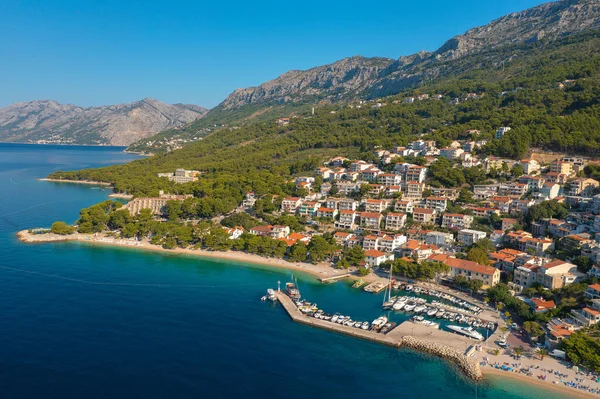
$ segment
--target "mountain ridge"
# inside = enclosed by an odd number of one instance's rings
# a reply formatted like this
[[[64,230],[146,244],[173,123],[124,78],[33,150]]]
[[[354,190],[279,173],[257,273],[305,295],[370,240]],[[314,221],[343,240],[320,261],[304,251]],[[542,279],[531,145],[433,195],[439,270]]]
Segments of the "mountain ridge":
[[[177,104],[169,105],[149,97],[129,103],[112,105],[83,107],[72,104],[62,104],[53,100],[37,100],[15,103],[0,109],[0,141],[40,143],[82,144],[107,145],[127,145],[166,129],[181,126],[201,117],[207,112],[206,108],[188,104]]]

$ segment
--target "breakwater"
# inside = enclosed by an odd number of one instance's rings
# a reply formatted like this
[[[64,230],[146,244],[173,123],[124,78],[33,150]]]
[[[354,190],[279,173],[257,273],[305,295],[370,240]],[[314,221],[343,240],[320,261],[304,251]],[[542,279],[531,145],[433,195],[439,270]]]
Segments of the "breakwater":
[[[384,345],[397,348],[407,348],[440,357],[453,363],[468,377],[475,380],[483,380],[483,375],[477,362],[474,358],[470,358],[461,349],[423,338],[405,334],[407,323],[414,324],[409,322],[403,323],[386,334],[354,328],[307,316],[300,312],[292,300],[285,293],[277,292],[278,300],[293,321],[310,326],[337,332],[346,335],[375,342]],[[455,339],[461,347],[465,341],[452,334],[440,331],[435,331],[437,337],[443,334],[446,340]],[[430,327],[425,331],[419,328],[416,334],[428,336],[434,333]],[[415,329],[411,326],[413,334]]]

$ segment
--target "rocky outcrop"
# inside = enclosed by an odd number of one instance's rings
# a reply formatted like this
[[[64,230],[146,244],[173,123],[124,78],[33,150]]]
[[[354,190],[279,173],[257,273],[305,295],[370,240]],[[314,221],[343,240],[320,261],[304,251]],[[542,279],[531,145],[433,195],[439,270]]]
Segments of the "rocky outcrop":
[[[85,108],[69,104],[61,104],[50,100],[16,103],[0,110],[0,141],[13,142],[75,144],[127,145],[144,138],[149,137],[163,130],[184,125],[204,115],[207,110],[199,106],[180,104],[170,105],[150,98],[127,104]]]
[[[455,348],[416,338],[409,336],[403,336],[401,346],[403,347],[437,356],[449,361],[456,365],[470,378],[476,380],[483,380],[483,374],[478,364],[474,359],[470,359],[461,351]]]

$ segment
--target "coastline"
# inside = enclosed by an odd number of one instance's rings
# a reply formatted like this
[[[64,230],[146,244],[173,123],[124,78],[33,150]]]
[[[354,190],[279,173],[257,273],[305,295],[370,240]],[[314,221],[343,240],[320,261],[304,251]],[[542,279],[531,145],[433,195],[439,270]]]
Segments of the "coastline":
[[[112,186],[112,184],[110,183],[97,181],[79,180],[56,179],[46,178],[40,178],[39,181],[57,182],[61,183],[78,184],[97,185],[108,186]]]
[[[31,234],[26,230],[22,230],[16,234],[19,240],[26,243],[44,243],[73,241],[95,245],[95,244],[107,246],[125,247],[169,254],[180,254],[213,259],[228,260],[248,263],[276,268],[282,268],[310,274],[318,279],[323,278],[329,278],[348,274],[348,270],[339,270],[326,263],[317,264],[317,265],[299,262],[290,262],[283,259],[273,258],[268,258],[258,255],[237,251],[230,251],[224,252],[185,248],[166,249],[159,245],[152,244],[145,240],[141,241],[126,239],[118,239],[102,235],[84,234],[76,233],[64,236],[53,234]],[[364,281],[374,280],[378,277],[372,275],[368,277],[362,277]],[[352,275],[347,278],[359,278]]]
[[[561,384],[555,384],[549,381],[538,380],[536,377],[530,377],[517,373],[505,371],[486,366],[481,369],[484,376],[484,381],[513,379],[525,383],[534,385],[537,387],[558,393],[567,395],[571,397],[587,399],[592,398],[598,398],[598,395],[569,387]]]

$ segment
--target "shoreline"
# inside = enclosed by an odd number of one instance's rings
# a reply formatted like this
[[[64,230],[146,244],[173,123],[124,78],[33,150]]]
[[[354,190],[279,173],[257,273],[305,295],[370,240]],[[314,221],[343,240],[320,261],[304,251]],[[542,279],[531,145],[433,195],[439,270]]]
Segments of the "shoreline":
[[[124,239],[118,239],[102,235],[98,236],[77,233],[70,235],[63,236],[50,233],[46,234],[31,234],[26,230],[21,230],[16,235],[21,242],[34,244],[39,243],[66,242],[72,241],[94,245],[122,247],[145,250],[167,254],[180,254],[211,259],[228,260],[297,271],[309,274],[318,279],[335,277],[336,276],[347,275],[349,271],[336,269],[328,264],[323,263],[315,265],[314,264],[299,262],[290,262],[286,260],[277,258],[267,258],[259,255],[251,254],[239,251],[230,251],[224,252],[185,248],[166,249],[159,245],[151,244],[146,241],[139,241]],[[377,275],[370,278],[363,277],[364,280],[376,279]],[[351,275],[346,277],[352,279],[357,279],[357,276]]]
[[[97,181],[81,180],[56,179],[46,178],[40,178],[39,181],[57,182],[61,183],[78,184],[96,185],[107,186],[112,186],[112,184],[110,183]]]
[[[520,381],[524,383],[535,385],[537,387],[558,393],[565,394],[572,397],[587,399],[592,398],[598,398],[598,395],[588,392],[569,387],[561,384],[555,384],[549,381],[538,380],[536,377],[530,377],[517,373],[510,372],[497,369],[487,366],[485,366],[481,369],[484,376],[484,381],[489,381],[497,378],[503,380],[508,379],[512,379]]]

